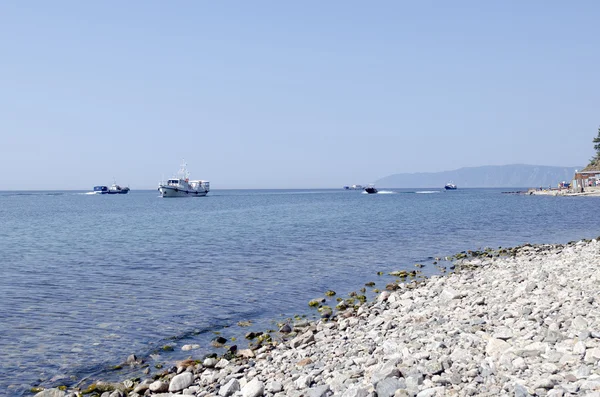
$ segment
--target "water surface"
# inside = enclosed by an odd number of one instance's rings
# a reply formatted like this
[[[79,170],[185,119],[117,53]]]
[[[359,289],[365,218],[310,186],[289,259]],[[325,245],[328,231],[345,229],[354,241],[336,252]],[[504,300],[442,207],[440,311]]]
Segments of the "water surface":
[[[382,289],[391,278],[377,276],[378,271],[413,270],[416,262],[427,264],[424,273],[434,274],[433,257],[450,255],[463,250],[533,243],[561,242],[600,235],[594,215],[600,203],[600,198],[503,195],[499,189],[463,189],[447,192],[436,189],[383,189],[381,194],[369,195],[356,191],[330,190],[266,190],[212,191],[207,197],[191,199],[159,199],[156,191],[133,191],[127,195],[90,195],[83,192],[0,192],[0,272],[0,389],[17,396],[33,385],[69,384],[78,377],[104,378],[121,375],[107,371],[134,353],[151,361],[203,355],[211,350],[209,343],[215,331],[240,338],[247,330],[236,325],[239,320],[251,320],[256,328],[274,327],[274,321],[309,312],[307,302],[332,288],[341,297],[373,280]],[[202,349],[181,353],[182,344],[199,343]],[[174,346],[173,353],[160,350],[166,343]]]

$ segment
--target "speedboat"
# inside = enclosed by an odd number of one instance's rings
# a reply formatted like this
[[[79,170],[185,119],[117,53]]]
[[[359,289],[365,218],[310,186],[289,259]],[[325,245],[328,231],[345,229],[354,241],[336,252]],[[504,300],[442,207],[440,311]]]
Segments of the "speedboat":
[[[451,183],[447,183],[445,186],[445,190],[456,190],[457,188],[457,186],[455,184]]]
[[[367,186],[369,187],[364,188],[364,191],[369,194],[376,194],[378,192],[376,188],[372,185]]]
[[[201,197],[206,196],[210,189],[210,185],[209,181],[201,180],[189,180],[189,173],[186,168],[186,164],[184,161],[176,176],[164,182],[159,183],[158,189],[160,193],[161,197],[167,198],[168,197]]]

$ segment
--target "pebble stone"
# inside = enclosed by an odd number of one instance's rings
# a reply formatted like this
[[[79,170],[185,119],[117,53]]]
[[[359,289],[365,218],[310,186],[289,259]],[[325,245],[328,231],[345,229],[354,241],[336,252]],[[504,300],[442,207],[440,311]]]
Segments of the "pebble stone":
[[[175,369],[158,380],[143,379],[133,385],[127,397],[167,395],[167,389],[186,395],[250,397],[317,396],[367,397],[372,396],[530,396],[600,395],[600,252],[600,243],[596,240],[585,240],[578,243],[530,245],[495,251],[473,257],[465,255],[452,263],[453,272],[397,285],[381,293],[372,301],[335,311],[328,319],[300,322],[286,326],[271,343],[239,351],[227,360],[207,359],[201,364],[191,364],[178,376]],[[64,396],[58,391],[44,390],[35,397]]]

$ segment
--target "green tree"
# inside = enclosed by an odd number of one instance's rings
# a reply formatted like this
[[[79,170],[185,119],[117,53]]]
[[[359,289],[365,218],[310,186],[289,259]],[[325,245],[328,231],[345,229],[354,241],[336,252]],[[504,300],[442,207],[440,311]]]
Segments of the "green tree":
[[[598,129],[598,136],[593,139],[594,147],[594,148],[596,151],[596,156],[592,159],[592,163],[597,163],[600,158],[600,126]]]

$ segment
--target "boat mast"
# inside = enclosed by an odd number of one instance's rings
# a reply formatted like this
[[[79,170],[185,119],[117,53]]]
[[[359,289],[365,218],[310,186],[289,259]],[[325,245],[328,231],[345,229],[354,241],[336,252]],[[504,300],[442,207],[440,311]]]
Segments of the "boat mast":
[[[186,164],[184,159],[182,159],[182,163],[180,167],[179,173],[182,177],[182,179],[189,179],[189,173],[186,168],[187,164]]]

